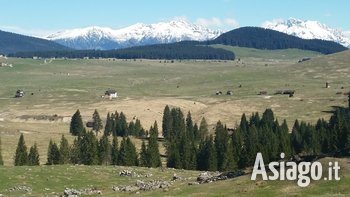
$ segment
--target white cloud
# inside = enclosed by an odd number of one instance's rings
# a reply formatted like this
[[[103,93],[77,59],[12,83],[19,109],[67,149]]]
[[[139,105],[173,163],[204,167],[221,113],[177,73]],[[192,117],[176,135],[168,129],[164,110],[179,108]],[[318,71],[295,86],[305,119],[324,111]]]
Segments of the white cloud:
[[[207,27],[208,28],[212,28],[216,29],[218,28],[222,29],[229,30],[239,27],[239,24],[235,19],[231,18],[226,18],[222,19],[217,17],[213,17],[209,19],[203,18],[199,18],[196,20],[196,24]]]

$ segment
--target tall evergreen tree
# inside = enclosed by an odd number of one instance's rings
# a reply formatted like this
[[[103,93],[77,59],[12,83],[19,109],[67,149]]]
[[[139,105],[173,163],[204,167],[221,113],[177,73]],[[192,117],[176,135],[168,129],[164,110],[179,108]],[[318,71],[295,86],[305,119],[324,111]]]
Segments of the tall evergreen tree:
[[[148,162],[147,161],[148,167],[160,167],[161,165],[161,161],[159,149],[158,140],[158,128],[157,123],[155,120],[153,127],[150,128],[150,134],[148,146],[147,150],[147,154]]]
[[[81,164],[81,159],[80,144],[81,140],[79,139],[77,139],[81,137],[79,135],[79,137],[75,139],[74,140],[74,141],[70,149],[70,162],[74,164]]]
[[[120,136],[124,137],[128,136],[128,125],[126,119],[126,117],[122,111],[119,115],[117,122],[117,135]]]
[[[79,109],[78,109],[72,117],[71,119],[70,128],[70,133],[75,136],[76,136],[80,135],[84,128],[83,121],[82,122],[82,117],[81,117]]]
[[[116,136],[114,137],[113,138],[111,150],[111,161],[112,165],[118,165],[119,151],[118,143],[118,139]]]
[[[208,125],[205,118],[203,117],[201,120],[199,128],[199,134],[197,138],[198,141],[205,140],[205,139],[209,132],[208,129]]]
[[[55,143],[51,140],[50,140],[48,149],[47,160],[47,165],[56,165],[60,163],[60,154],[59,149],[56,143]]]
[[[170,136],[170,133],[172,133],[172,119],[169,106],[167,104],[165,108],[164,108],[162,124],[163,133],[163,137],[167,140],[169,140]]]
[[[104,135],[108,136],[111,135],[111,134],[113,130],[113,118],[111,117],[109,112],[108,112],[106,120],[105,128],[104,131]]]
[[[141,149],[140,154],[140,166],[144,167],[148,167],[149,166],[148,162],[147,149],[147,148],[144,141],[142,141]]]
[[[227,165],[227,161],[225,161],[225,158],[227,158],[226,153],[227,155],[228,144],[229,136],[227,131],[220,121],[219,121],[216,126],[215,133],[215,144],[217,155],[217,160],[218,170],[220,171],[226,168],[225,165]]]
[[[59,151],[60,155],[60,162],[58,163],[62,164],[66,164],[70,163],[70,148],[68,142],[68,140],[64,137],[66,136],[62,135],[60,143]]]
[[[23,134],[20,135],[20,136],[16,150],[14,161],[14,165],[16,166],[20,166],[27,165],[28,161],[28,156],[27,147],[26,147]]]
[[[92,131],[89,132],[85,133],[84,133],[81,139],[80,146],[81,159],[81,163],[85,165],[96,165],[98,162],[98,142],[96,138],[96,137]]]
[[[138,166],[138,156],[136,152],[136,149],[134,145],[131,141],[129,137],[125,138],[124,136],[120,146],[118,163],[119,165],[128,166]]]
[[[103,127],[102,121],[99,114],[97,110],[95,108],[95,110],[92,117],[93,121],[92,129],[96,132],[96,135],[98,135],[98,133]]]
[[[143,129],[141,123],[139,119],[136,119],[135,124],[135,129],[134,127],[135,131],[135,135],[138,136],[143,137],[143,132],[142,131]]]
[[[209,137],[207,142],[208,152],[208,170],[211,171],[216,171],[217,169],[218,164],[217,159],[217,154],[216,154],[217,152],[215,146],[215,144],[213,142],[213,137],[211,134],[210,137]]]
[[[190,141],[194,141],[194,127],[190,111],[189,111],[186,118],[186,129],[187,137],[188,137]]]
[[[106,135],[102,135],[104,136],[100,139],[98,148],[99,164],[103,164],[107,165],[111,163],[111,146],[109,142],[108,137]]]
[[[35,142],[34,146],[31,147],[29,152],[28,159],[28,164],[29,166],[33,166],[40,165],[39,159],[39,155],[36,143]]]

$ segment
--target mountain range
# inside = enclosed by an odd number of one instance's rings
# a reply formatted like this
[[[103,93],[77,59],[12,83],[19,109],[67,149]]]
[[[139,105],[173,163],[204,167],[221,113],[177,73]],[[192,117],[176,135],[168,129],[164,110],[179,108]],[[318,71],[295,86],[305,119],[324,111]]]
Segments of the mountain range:
[[[68,50],[72,50],[69,48],[54,42],[48,40],[17,34],[9,32],[1,31],[0,29],[0,54],[5,54],[14,53],[20,51],[24,52],[31,51],[53,51]]]
[[[265,22],[262,27],[278,31],[305,39],[319,39],[333,41],[338,43],[346,47],[350,48],[350,32],[343,32],[339,30],[331,28],[317,21],[307,20],[303,20],[292,18],[285,20],[276,20]]]
[[[199,41],[210,40],[219,36],[223,32],[218,30],[214,31],[198,25],[192,24],[184,20],[179,19],[168,22],[163,22],[147,25],[149,24],[138,23],[125,28],[115,30],[110,28],[93,26],[84,28],[61,31],[48,36],[45,38],[71,48],[83,50],[88,49],[99,49],[104,50],[124,48],[154,44],[172,43],[186,40]]]

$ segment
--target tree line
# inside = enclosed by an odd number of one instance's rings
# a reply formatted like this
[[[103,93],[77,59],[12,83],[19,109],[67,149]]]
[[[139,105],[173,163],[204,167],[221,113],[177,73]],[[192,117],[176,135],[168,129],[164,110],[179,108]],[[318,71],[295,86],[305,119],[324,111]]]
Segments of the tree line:
[[[209,59],[232,60],[236,59],[234,53],[223,49],[219,49],[208,46],[202,45],[198,43],[194,44],[190,44],[186,42],[181,43],[163,44],[151,45],[134,47],[122,49],[112,50],[69,50],[61,51],[63,50],[53,51],[40,51],[18,52],[10,54],[7,56],[12,57],[31,58],[35,56],[45,58],[83,58],[87,57],[92,58],[106,58],[129,59],[169,59],[167,60],[176,59]]]
[[[253,165],[257,152],[261,152],[266,162],[278,160],[281,152],[285,153],[287,159],[297,154],[302,155],[339,154],[346,153],[350,150],[350,95],[347,103],[349,108],[337,107],[328,121],[320,118],[315,125],[302,121],[296,120],[290,132],[286,121],[279,122],[271,109],[266,109],[263,114],[254,113],[248,118],[244,113],[238,126],[234,129],[229,129],[222,123],[218,121],[215,127],[215,135],[209,134],[209,129],[206,120],[202,118],[199,125],[193,121],[189,111],[185,117],[182,111],[178,108],[165,107],[163,112],[162,127],[162,134],[165,140],[166,156],[166,166],[181,169],[218,171],[226,171],[246,168]],[[91,165],[119,165],[157,167],[162,166],[158,141],[159,133],[157,121],[153,124],[149,130],[144,132],[143,139],[140,151],[139,152],[129,138],[130,132],[130,123],[124,122],[123,113],[108,114],[102,137],[98,140],[94,131],[87,131],[82,122],[79,110],[76,111],[71,120],[71,134],[77,136],[71,146],[63,135],[59,146],[51,140],[48,149],[48,159],[47,164],[52,165],[69,163]],[[30,148],[29,155],[21,134],[15,154],[15,165],[38,165],[39,158],[36,145]],[[92,129],[102,129],[97,110],[94,114],[98,126]],[[117,136],[121,135],[122,139],[119,147]],[[76,118],[81,123],[75,124]],[[109,141],[109,136],[112,136],[112,142]]]

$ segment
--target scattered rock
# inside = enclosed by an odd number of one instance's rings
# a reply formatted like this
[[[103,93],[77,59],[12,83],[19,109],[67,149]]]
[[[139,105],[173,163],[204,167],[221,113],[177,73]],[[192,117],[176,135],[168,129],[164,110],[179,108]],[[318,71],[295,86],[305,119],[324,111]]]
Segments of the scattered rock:
[[[71,188],[66,188],[64,191],[63,197],[77,197],[81,195],[102,195],[102,191],[100,190],[98,190],[94,188],[78,189],[80,190]]]
[[[199,182],[189,182],[188,185],[199,185]]]
[[[134,177],[140,178],[143,177],[147,177],[145,178],[151,177],[154,175],[150,173],[144,174],[146,175],[139,174],[130,170],[122,170],[119,174],[119,176]]]
[[[173,181],[180,180],[181,180],[181,177],[177,176],[175,172],[172,178]]]
[[[159,189],[163,189],[167,188],[171,186],[171,183],[167,181],[164,181],[152,180],[148,182],[145,182],[141,180],[137,180],[135,184],[136,185],[122,186],[113,186],[112,189],[114,191],[119,192],[117,191],[124,192],[132,192],[140,190],[145,191],[147,191]]]
[[[16,186],[7,190],[10,192],[14,192],[18,191],[27,192],[32,192],[32,188],[28,186],[22,185],[18,185],[20,186]]]
[[[233,178],[244,175],[244,172],[242,171],[237,171],[235,172],[227,172],[219,174],[213,175],[211,175],[207,172],[202,173],[197,177],[197,181],[199,184],[215,182],[221,180],[225,180]]]

